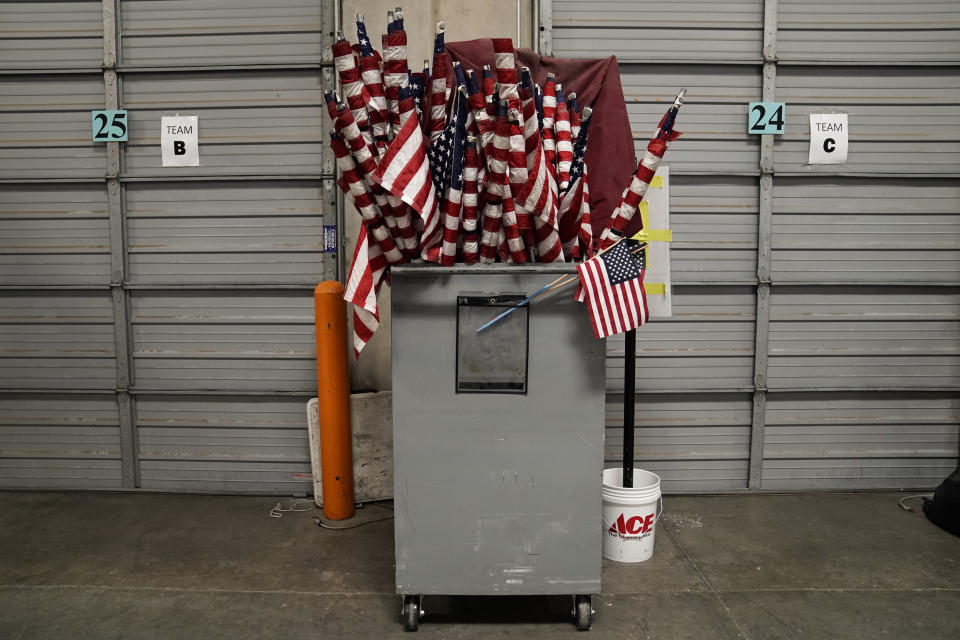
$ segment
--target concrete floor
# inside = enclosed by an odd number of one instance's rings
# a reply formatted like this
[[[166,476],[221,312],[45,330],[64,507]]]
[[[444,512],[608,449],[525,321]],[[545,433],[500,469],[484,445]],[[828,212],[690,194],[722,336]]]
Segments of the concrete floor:
[[[321,530],[312,521],[317,512],[287,514],[278,520],[266,517],[276,498],[102,494],[0,493],[0,638],[231,638],[378,638],[404,635],[399,619],[399,598],[393,594],[392,520],[377,522],[349,531]],[[933,526],[921,515],[899,510],[896,494],[852,494],[706,497],[669,497],[653,560],[635,566],[604,562],[602,594],[594,599],[597,615],[590,638],[763,638],[950,638],[960,638],[960,540]],[[574,635],[567,598],[441,598],[425,599],[426,617],[419,633],[425,637],[458,638],[525,637],[547,638]]]

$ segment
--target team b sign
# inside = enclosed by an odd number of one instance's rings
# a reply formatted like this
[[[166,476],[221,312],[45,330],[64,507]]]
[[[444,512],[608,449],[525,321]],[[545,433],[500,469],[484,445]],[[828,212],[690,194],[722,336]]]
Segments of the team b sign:
[[[848,149],[848,119],[847,114],[810,114],[810,135],[809,164],[841,164],[846,162]]]
[[[161,141],[162,167],[194,167],[199,166],[198,137],[198,116],[163,116],[161,120]]]

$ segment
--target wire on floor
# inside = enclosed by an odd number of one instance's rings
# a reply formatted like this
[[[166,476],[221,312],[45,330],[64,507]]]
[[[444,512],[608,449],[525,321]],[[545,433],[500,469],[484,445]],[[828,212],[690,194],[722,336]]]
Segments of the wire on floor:
[[[916,512],[914,508],[903,504],[908,500],[920,498],[928,499],[933,496],[926,494],[920,494],[916,495],[906,496],[897,501],[900,508],[911,513],[915,513]]]
[[[301,512],[306,512],[318,508],[312,499],[297,499],[290,501],[285,508],[280,501],[269,511],[269,518],[281,518],[284,513]],[[306,505],[310,506],[303,508]]]

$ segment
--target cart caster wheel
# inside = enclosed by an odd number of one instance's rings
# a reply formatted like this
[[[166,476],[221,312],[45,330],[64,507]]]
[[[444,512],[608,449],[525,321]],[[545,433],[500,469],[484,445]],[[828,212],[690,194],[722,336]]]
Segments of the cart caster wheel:
[[[408,595],[404,597],[404,602],[402,610],[402,617],[405,631],[414,632],[418,631],[421,616],[420,597]]]
[[[590,595],[577,595],[575,598],[575,607],[576,627],[578,631],[587,631],[591,629],[593,611],[592,606],[592,600]]]

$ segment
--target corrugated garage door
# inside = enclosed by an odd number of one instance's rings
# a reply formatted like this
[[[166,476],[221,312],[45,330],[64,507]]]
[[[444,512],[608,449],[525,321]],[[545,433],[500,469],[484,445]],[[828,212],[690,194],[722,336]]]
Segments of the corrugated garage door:
[[[280,6],[249,0],[225,3],[214,0],[100,0],[87,2],[0,2],[0,446],[0,487],[307,493],[312,490],[303,403],[315,393],[312,289],[318,281],[336,276],[336,254],[322,254],[322,226],[336,224],[332,158],[325,157],[324,86],[331,87],[329,41],[333,1],[291,0]],[[199,116],[201,165],[197,168],[161,168],[159,145],[160,117],[175,114]],[[121,144],[90,141],[90,109],[123,108],[129,111],[130,142]]]
[[[585,57],[617,55],[639,154],[664,107],[662,103],[683,86],[690,88],[677,127],[686,134],[669,150],[674,318],[650,324],[638,332],[637,465],[660,473],[669,491],[773,490],[931,487],[957,466],[960,375],[960,124],[960,10],[955,3],[846,1],[826,3],[749,0],[738,2],[591,2],[554,0],[541,2],[541,47],[556,56]],[[806,166],[809,137],[808,114],[835,111],[849,113],[850,155],[846,165]],[[622,441],[623,339],[608,340],[607,459],[617,462]],[[786,135],[777,138],[746,135],[747,102],[763,100],[787,102]]]
[[[203,491],[308,492],[310,485],[302,402],[312,394],[311,287],[336,273],[336,256],[320,254],[322,224],[335,224],[332,158],[324,153],[323,89],[333,86],[327,46],[335,19],[333,0],[291,0],[278,7],[253,0],[94,0],[0,4],[0,486]],[[616,2],[540,1],[543,50],[562,56],[618,56],[638,150],[678,86],[690,88],[679,126],[687,135],[670,150],[674,318],[641,329],[638,351],[638,465],[662,473],[668,491],[828,489],[931,486],[957,464],[960,381],[960,200],[958,8],[952,2]],[[825,110],[850,113],[850,162],[836,167],[807,167],[807,113]],[[160,168],[159,119],[177,113],[200,117],[201,167],[190,169]],[[616,461],[622,421],[623,340],[609,340],[607,459]],[[787,101],[787,135],[762,139],[746,135],[746,103],[763,99]],[[90,142],[90,109],[119,108],[130,110],[130,143],[105,145]]]

